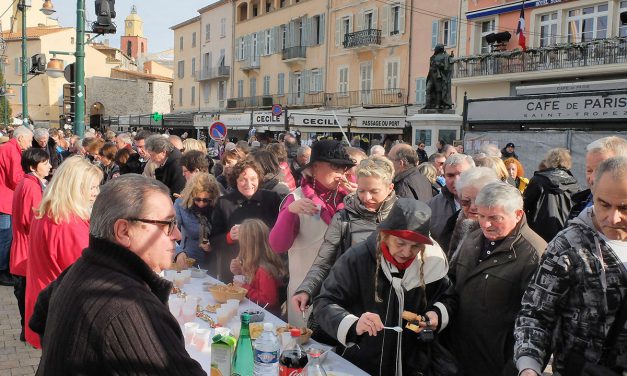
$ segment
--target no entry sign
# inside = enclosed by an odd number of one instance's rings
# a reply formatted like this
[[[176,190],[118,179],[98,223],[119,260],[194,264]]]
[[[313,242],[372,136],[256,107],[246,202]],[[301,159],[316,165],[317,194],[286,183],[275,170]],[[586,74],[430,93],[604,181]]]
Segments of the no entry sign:
[[[227,128],[225,124],[221,122],[217,121],[213,123],[212,123],[209,130],[209,134],[210,138],[216,141],[220,141],[225,139],[227,134]]]

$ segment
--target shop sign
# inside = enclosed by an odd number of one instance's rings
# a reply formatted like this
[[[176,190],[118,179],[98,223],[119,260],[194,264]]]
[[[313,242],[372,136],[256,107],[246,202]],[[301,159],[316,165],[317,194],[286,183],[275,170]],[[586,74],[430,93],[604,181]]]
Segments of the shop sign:
[[[276,116],[270,111],[258,111],[253,113],[253,124],[258,125],[280,125],[285,126],[285,115],[283,114]]]
[[[219,119],[221,122],[230,127],[237,126],[243,126],[248,128],[251,124],[250,113],[236,113],[232,114],[220,114]]]
[[[406,118],[386,118],[364,117],[358,117],[357,120],[356,127],[361,128],[405,128]]]
[[[292,115],[294,122],[294,126],[322,127],[337,126],[339,125],[333,115],[317,115],[297,114]],[[338,115],[337,118],[341,123],[341,125],[345,127],[348,121],[348,117]]]
[[[532,98],[505,100],[484,101],[468,102],[468,122],[487,121],[499,121],[503,122],[520,121],[580,120],[591,120],[600,121],[614,119],[627,119],[627,93],[610,95],[575,96],[540,98]]]

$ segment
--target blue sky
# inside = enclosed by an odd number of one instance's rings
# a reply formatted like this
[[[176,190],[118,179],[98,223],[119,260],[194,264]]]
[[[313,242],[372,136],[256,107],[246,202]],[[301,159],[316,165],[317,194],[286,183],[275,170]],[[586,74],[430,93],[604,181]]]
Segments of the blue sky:
[[[216,1],[217,0],[116,0],[115,6],[117,14],[115,21],[118,31],[117,35],[108,35],[103,37],[110,40],[110,45],[118,47],[120,38],[124,31],[124,19],[130,14],[131,6],[136,4],[139,16],[144,20],[144,35],[148,38],[149,52],[153,53],[172,48],[173,44],[173,33],[169,28],[174,25],[198,15],[197,10]],[[52,17],[58,17],[62,26],[76,26],[76,0],[52,0],[57,13]],[[90,21],[95,21],[95,0],[85,0],[86,6],[86,18]],[[34,4],[42,0],[33,0]]]

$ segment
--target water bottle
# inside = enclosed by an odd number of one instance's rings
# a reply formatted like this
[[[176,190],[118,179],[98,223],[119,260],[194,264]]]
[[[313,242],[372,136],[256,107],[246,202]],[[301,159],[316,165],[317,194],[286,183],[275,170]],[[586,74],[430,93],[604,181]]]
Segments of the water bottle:
[[[277,376],[279,372],[279,359],[280,347],[278,339],[274,332],[274,327],[272,323],[264,323],[264,331],[255,342],[254,347],[254,376]]]

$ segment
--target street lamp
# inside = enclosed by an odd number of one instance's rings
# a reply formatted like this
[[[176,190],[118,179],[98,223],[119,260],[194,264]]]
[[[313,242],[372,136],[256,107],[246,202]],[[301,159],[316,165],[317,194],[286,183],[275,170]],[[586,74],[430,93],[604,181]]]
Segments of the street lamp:
[[[45,0],[40,11],[44,14],[48,16],[51,15],[57,11],[55,10],[51,0]]]
[[[54,57],[52,58],[51,58],[47,65],[46,70],[47,75],[52,78],[59,78],[64,76],[64,61],[60,59]]]

